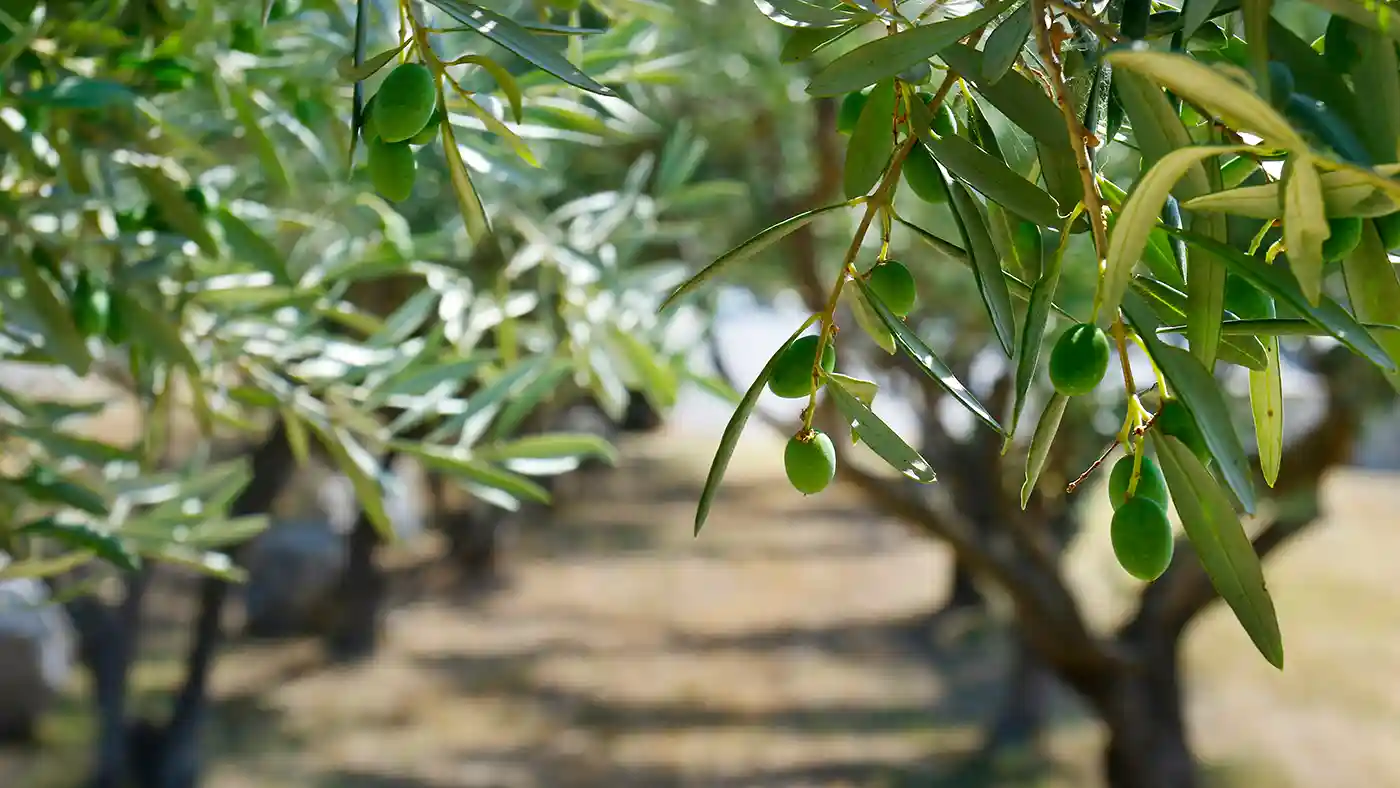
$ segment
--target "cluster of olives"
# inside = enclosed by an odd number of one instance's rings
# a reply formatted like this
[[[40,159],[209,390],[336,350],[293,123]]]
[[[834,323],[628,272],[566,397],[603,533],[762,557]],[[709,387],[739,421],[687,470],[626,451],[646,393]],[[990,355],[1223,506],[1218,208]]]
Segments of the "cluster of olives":
[[[1145,582],[1159,578],[1173,559],[1174,535],[1167,514],[1169,495],[1165,479],[1157,463],[1145,454],[1141,459],[1139,478],[1131,496],[1128,490],[1135,460],[1134,455],[1128,454],[1119,460],[1111,471],[1108,486],[1111,503],[1115,511],[1111,523],[1111,541],[1118,563],[1131,575]],[[1152,428],[1178,439],[1205,464],[1210,457],[1204,437],[1182,402],[1174,397],[1164,401],[1152,423]]]
[[[384,197],[395,202],[403,201],[411,195],[416,175],[416,163],[412,146],[428,144],[434,139],[443,120],[442,110],[437,105],[437,86],[431,71],[421,63],[404,63],[397,66],[386,76],[377,92],[364,106],[361,132],[368,149],[368,170],[373,187]]]
[[[820,335],[806,335],[794,340],[779,357],[768,380],[768,388],[776,396],[787,399],[798,399],[809,396],[822,385],[819,375],[834,372],[836,360],[835,344],[829,341],[821,350],[820,365],[817,358]],[[830,437],[817,429],[804,429],[790,439],[785,451],[785,469],[792,486],[804,494],[815,494],[826,488],[835,477],[835,449]],[[871,292],[896,316],[904,318],[912,311],[916,302],[916,289],[913,277],[908,268],[898,261],[882,260],[863,275]]]
[[[803,429],[789,440],[784,453],[785,471],[792,486],[805,495],[815,494],[826,488],[834,478],[836,465],[835,448],[829,436],[817,429]],[[782,352],[774,366],[768,382],[768,389],[776,396],[787,399],[796,399],[809,396],[814,388],[822,385],[816,372],[818,348],[821,343],[820,335],[806,335],[795,340]],[[820,369],[827,373],[834,371],[836,356],[834,345],[830,341],[821,350]]]

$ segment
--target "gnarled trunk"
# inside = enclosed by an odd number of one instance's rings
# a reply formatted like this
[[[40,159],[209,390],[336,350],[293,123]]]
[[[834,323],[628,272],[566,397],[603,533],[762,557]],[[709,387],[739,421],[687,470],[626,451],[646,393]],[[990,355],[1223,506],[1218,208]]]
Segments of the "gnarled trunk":
[[[387,581],[376,561],[376,555],[379,537],[367,515],[361,510],[350,537],[347,562],[335,596],[337,608],[333,617],[333,625],[326,639],[327,651],[333,659],[345,661],[361,659],[371,656],[378,645],[382,615],[383,599],[387,589]]]
[[[1104,777],[1109,788],[1195,788],[1199,784],[1195,761],[1188,742],[1183,714],[1179,657],[1179,637],[1155,635],[1134,644],[1130,635],[1128,642],[1139,659],[1106,677],[1106,684],[1095,703],[1109,731],[1109,739],[1104,755]]]

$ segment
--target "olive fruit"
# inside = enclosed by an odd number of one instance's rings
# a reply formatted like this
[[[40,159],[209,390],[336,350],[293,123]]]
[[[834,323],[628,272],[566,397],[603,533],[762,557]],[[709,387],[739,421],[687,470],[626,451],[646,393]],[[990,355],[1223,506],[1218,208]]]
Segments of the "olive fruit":
[[[379,135],[377,129],[374,110],[375,102],[375,97],[373,96],[363,105],[362,110],[361,139],[366,143],[374,142],[379,140]]]
[[[903,163],[902,173],[906,183],[918,198],[930,204],[945,204],[948,199],[947,186],[936,162],[922,145],[913,145]]]
[[[1146,497],[1165,508],[1169,498],[1164,476],[1155,461],[1150,457],[1142,456],[1140,473],[1133,497]],[[1134,464],[1134,456],[1130,454],[1120,459],[1111,470],[1109,481],[1109,493],[1112,506],[1116,511],[1128,498],[1128,488]]]
[[[1199,458],[1204,461],[1210,457],[1208,446],[1193,417],[1181,401],[1175,398],[1164,401],[1153,422],[1154,427],[1161,430],[1164,434],[1177,438]]]
[[[849,93],[843,99],[838,111],[837,122],[837,128],[840,133],[849,134],[853,131],[861,114],[868,100],[869,94],[868,90]]]
[[[1103,378],[1108,366],[1110,354],[1109,342],[1103,330],[1092,324],[1081,323],[1067,329],[1056,342],[1052,350],[1049,362],[1049,372],[1052,384],[1057,391],[1067,396],[1076,396],[1086,394],[1094,390]]]
[[[411,147],[406,142],[392,143],[377,140],[368,144],[368,168],[372,184],[380,194],[391,201],[398,202],[405,200],[411,195],[416,175],[416,161]]]
[[[1143,581],[1151,581],[1160,577],[1170,563],[1174,549],[1174,536],[1165,508],[1150,498],[1143,496],[1134,496],[1117,509],[1112,518],[1110,535],[1114,553],[1121,567],[1132,576]]]
[[[383,81],[375,96],[374,107],[374,122],[376,131],[382,140],[390,143],[404,141],[418,134],[428,123],[436,107],[436,85],[431,72],[424,65],[417,63],[404,63],[395,67]]]
[[[795,340],[780,356],[769,379],[768,386],[771,392],[779,397],[793,399],[808,396],[811,390],[813,369],[820,337],[816,335],[806,335]],[[834,370],[836,357],[833,343],[829,341],[822,352],[821,367],[828,373]]]
[[[1325,261],[1330,262],[1338,261],[1349,255],[1361,241],[1362,221],[1359,217],[1342,217],[1328,220],[1330,235],[1323,243],[1322,254]]]
[[[784,463],[787,476],[794,488],[805,495],[815,494],[826,488],[834,478],[836,465],[835,449],[830,437],[818,430],[811,430],[805,434],[792,437],[787,444],[784,454]]]
[[[908,268],[898,261],[889,260],[878,263],[868,274],[869,289],[898,317],[906,317],[912,310],[916,301],[916,287],[914,279]]]
[[[109,306],[109,297],[106,291],[96,286],[87,271],[79,269],[71,296],[71,310],[75,326],[84,337],[100,335],[106,332]]]
[[[1242,319],[1262,319],[1272,317],[1275,313],[1274,303],[1271,297],[1240,276],[1230,274],[1226,282],[1224,304],[1226,309]]]
[[[429,144],[435,140],[439,134],[442,117],[440,110],[435,109],[428,122],[418,133],[407,141],[413,145],[424,145]]]
[[[1373,220],[1383,246],[1387,250],[1400,248],[1400,212],[1395,212],[1390,214],[1374,218]]]

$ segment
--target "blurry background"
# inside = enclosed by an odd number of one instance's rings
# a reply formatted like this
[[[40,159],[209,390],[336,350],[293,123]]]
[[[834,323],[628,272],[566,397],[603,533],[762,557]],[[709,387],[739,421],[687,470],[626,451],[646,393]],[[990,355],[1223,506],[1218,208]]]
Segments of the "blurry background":
[[[626,786],[1170,786],[1103,767],[1111,726],[1161,728],[1163,763],[1177,756],[1172,703],[1111,687],[1096,706],[1037,658],[1011,598],[1069,599],[1074,611],[1046,626],[1085,624],[1093,636],[1065,629],[1066,650],[1109,640],[1134,646],[1143,591],[1114,563],[1101,473],[1069,497],[1062,489],[1104,450],[1122,417],[1112,388],[1071,407],[1042,486],[1025,515],[1018,504],[1029,415],[1011,452],[922,378],[876,349],[843,313],[840,368],[883,384],[874,409],[932,461],[940,483],[911,491],[854,454],[857,470],[821,495],[804,499],[784,480],[780,454],[800,406],[763,394],[703,534],[690,533],[703,479],[735,400],[830,284],[855,222],[841,213],[794,235],[679,312],[658,321],[654,306],[684,275],[772,222],[837,199],[843,145],[834,104],[804,95],[809,66],[778,63],[786,36],[747,0],[660,4],[615,1],[556,14],[608,32],[575,40],[582,67],[627,100],[583,96],[465,35],[454,36],[509,63],[525,91],[525,120],[512,126],[542,164],[534,170],[465,115],[457,134],[488,213],[511,245],[512,266],[566,283],[551,315],[565,326],[525,349],[581,348],[589,370],[537,427],[594,432],[618,443],[617,465],[589,464],[557,476],[551,503],[494,509],[467,490],[439,496],[421,466],[405,460],[385,504],[402,539],[377,553],[386,587],[373,646],[322,649],[357,512],[353,487],[327,463],[308,463],[276,501],[270,526],[242,555],[251,575],[225,613],[233,636],[214,668],[203,751],[206,786],[390,788]],[[1289,656],[1281,674],[1262,661],[1227,610],[1203,598],[1141,650],[1151,676],[1181,684],[1185,738],[1208,786],[1400,786],[1400,598],[1394,590],[1393,556],[1400,555],[1400,417],[1374,371],[1320,342],[1289,340],[1284,381],[1291,448],[1277,502],[1253,527],[1285,535],[1267,565]],[[333,178],[348,149],[348,85],[325,72],[350,46],[351,4],[280,0],[266,30],[256,30],[253,2],[205,13],[178,1],[141,7],[203,25],[163,53],[137,46],[143,64],[167,56],[175,85],[148,96],[168,123],[193,134],[182,159],[216,202],[243,212],[319,211],[319,230],[282,241],[288,255],[317,259],[394,244],[406,261],[469,255],[436,143],[423,149],[415,197],[394,207],[359,200],[365,182]],[[9,580],[0,601],[0,673],[30,676],[0,693],[0,712],[13,712],[16,741],[0,750],[0,785],[42,788],[83,785],[97,728],[91,677],[77,661],[75,623],[40,587]],[[896,231],[891,252],[920,278],[918,331],[985,400],[1005,406],[1009,379],[965,268],[912,233]],[[198,585],[189,570],[161,564],[151,576],[127,698],[129,715],[163,714],[182,679]],[[6,362],[0,386],[28,397],[103,405],[72,422],[74,433],[125,446],[141,436],[144,405],[117,380]],[[300,189],[295,198],[266,187],[267,154],[210,84],[252,84],[274,159]],[[1010,573],[961,564],[933,533],[949,527],[1017,558]],[[1071,246],[1060,304],[1085,311],[1092,291],[1080,237]],[[900,194],[900,215],[944,238],[957,238],[946,209]],[[169,455],[196,456],[202,443],[182,412]],[[1008,162],[1034,148],[991,111]],[[1225,374],[1245,436],[1250,428],[1244,378]],[[1130,150],[1109,150],[1109,175],[1131,178],[1137,166]],[[214,441],[224,457],[248,450],[246,434]],[[1289,20],[1310,41],[1320,21],[1300,12]],[[224,140],[214,159],[197,155],[195,137]],[[388,47],[393,28],[377,24],[368,51]],[[589,331],[642,338],[590,345]],[[529,18],[535,5],[493,5]],[[81,10],[58,2],[51,20]]]

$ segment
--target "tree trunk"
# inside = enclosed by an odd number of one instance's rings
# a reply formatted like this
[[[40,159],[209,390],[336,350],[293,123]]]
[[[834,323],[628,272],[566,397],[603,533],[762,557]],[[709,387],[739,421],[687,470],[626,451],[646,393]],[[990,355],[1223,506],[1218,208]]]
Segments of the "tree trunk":
[[[1196,763],[1187,740],[1182,704],[1178,648],[1180,638],[1153,633],[1157,637],[1135,649],[1141,660],[1126,666],[1109,679],[1097,704],[1109,731],[1109,740],[1104,756],[1104,775],[1108,788],[1197,788]]]
[[[1045,723],[1050,690],[1055,679],[1026,639],[1018,636],[1016,640],[1016,652],[1006,695],[983,745],[984,752],[992,752],[1000,749],[1023,746],[1035,743]]]
[[[333,604],[337,605],[333,617],[333,625],[326,639],[326,648],[332,658],[341,661],[357,660],[372,656],[378,643],[382,618],[383,599],[387,588],[387,580],[374,558],[380,539],[368,517],[362,509],[350,536],[347,562]]]

